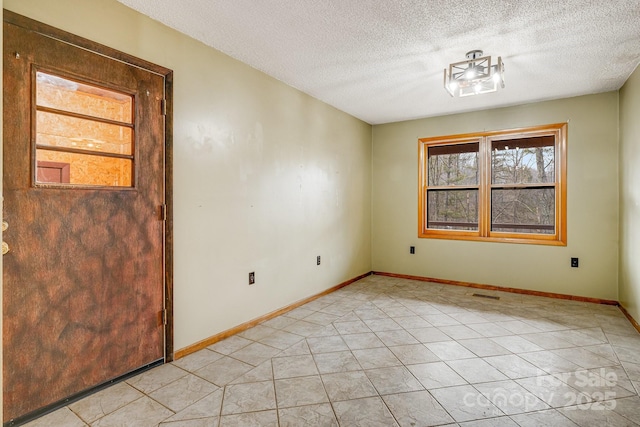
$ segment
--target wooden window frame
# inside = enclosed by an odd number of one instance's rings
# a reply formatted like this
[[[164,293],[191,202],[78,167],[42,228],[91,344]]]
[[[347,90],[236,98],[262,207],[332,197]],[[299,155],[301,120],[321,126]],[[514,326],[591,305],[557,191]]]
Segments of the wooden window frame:
[[[419,178],[418,189],[418,238],[426,238],[498,242],[563,246],[567,244],[567,123],[558,123],[532,127],[446,136],[423,138],[418,139]],[[497,188],[519,188],[519,185],[491,184],[491,142],[507,139],[529,138],[553,135],[554,141],[555,182],[546,186],[555,188],[555,228],[553,234],[501,232],[491,230],[491,190]],[[447,230],[427,228],[427,190],[430,188],[428,184],[428,148],[435,146],[461,144],[479,142],[478,161],[478,230]]]

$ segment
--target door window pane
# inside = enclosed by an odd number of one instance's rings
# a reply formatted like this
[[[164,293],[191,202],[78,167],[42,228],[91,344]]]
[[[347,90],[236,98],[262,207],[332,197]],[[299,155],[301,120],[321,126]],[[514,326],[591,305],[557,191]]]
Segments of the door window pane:
[[[46,150],[38,149],[36,155],[37,172],[36,177],[38,183],[57,183],[51,177],[52,171],[44,171],[51,168],[46,162],[49,162],[68,165],[68,177],[66,182],[72,185],[127,187],[132,187],[132,171],[133,161],[125,159]],[[58,183],[65,183],[64,179]]]
[[[135,147],[133,96],[121,93],[116,91],[38,71],[35,76],[36,99],[35,112],[35,141],[34,178],[36,184],[75,186],[132,187],[134,183]]]
[[[128,127],[72,117],[53,113],[38,111],[36,119],[36,144],[57,147],[61,147],[91,151],[127,155],[132,155],[132,148],[133,130]]]
[[[116,121],[133,124],[133,96],[96,86],[74,81],[39,71],[36,74],[36,104],[39,106]]]

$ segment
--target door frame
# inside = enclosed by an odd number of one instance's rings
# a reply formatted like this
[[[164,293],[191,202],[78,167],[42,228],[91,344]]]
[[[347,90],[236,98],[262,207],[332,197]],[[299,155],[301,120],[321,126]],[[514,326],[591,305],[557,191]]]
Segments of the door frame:
[[[163,249],[164,253],[163,265],[164,271],[164,308],[165,312],[164,339],[164,363],[173,362],[174,352],[173,278],[173,136],[173,71],[167,68],[152,63],[90,40],[67,32],[8,10],[3,9],[3,21],[70,45],[75,46],[142,69],[161,76],[164,80],[164,107],[165,115],[164,138],[164,170],[165,180],[164,184],[165,192],[164,196],[165,210],[165,228]]]

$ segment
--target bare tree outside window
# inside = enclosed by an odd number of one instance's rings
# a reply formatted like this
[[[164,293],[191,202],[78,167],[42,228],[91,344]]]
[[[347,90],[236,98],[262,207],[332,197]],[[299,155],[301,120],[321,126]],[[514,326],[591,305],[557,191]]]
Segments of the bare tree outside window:
[[[428,178],[429,182],[428,199],[428,227],[441,229],[478,230],[478,143],[471,143],[431,147],[428,151]]]
[[[493,141],[491,147],[491,230],[504,232],[553,234],[555,230],[555,166],[554,137],[549,136]]]

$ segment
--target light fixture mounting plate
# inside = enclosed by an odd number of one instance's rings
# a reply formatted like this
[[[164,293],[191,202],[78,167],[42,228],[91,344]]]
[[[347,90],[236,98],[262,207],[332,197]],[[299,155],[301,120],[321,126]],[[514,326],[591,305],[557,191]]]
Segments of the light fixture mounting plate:
[[[466,53],[466,58],[469,60],[477,59],[483,56],[483,51],[478,49],[474,50],[473,50]]]

